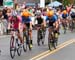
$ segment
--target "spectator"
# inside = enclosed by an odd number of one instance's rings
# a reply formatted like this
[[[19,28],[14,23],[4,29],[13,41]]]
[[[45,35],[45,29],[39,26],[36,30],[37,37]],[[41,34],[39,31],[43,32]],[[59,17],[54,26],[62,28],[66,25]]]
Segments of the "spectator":
[[[4,34],[3,33],[3,21],[2,23],[3,19],[2,11],[0,9],[0,35]]]

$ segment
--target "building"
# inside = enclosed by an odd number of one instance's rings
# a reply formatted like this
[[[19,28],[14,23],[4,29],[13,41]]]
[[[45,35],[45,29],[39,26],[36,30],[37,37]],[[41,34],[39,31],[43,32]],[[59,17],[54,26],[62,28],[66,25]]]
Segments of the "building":
[[[14,2],[21,3],[25,2],[28,3],[36,3],[40,1],[38,0],[14,0]]]

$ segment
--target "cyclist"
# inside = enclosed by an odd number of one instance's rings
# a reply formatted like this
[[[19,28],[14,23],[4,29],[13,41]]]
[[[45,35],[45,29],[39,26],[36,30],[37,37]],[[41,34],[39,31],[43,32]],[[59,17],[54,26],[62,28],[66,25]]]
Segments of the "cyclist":
[[[9,21],[10,25],[11,35],[13,35],[13,31],[17,33],[16,34],[18,37],[21,43],[22,46],[23,44],[23,40],[20,34],[19,25],[20,21],[21,23],[21,19],[18,19],[20,18],[16,15],[11,16],[9,17]]]
[[[73,28],[75,27],[73,27],[75,23],[75,7],[72,7],[71,11],[70,12],[71,19],[70,22],[70,26],[72,32],[73,30]]]
[[[62,23],[63,27],[65,23],[67,28],[68,23],[68,15],[69,17],[67,10],[65,10],[67,9],[63,10],[61,15],[62,19]]]
[[[36,28],[37,26],[37,31],[42,28],[42,31],[46,32],[45,31],[45,21],[41,13],[41,11],[37,11],[34,23],[35,23],[36,20],[37,22],[36,26],[37,24]],[[39,40],[38,36],[37,38],[37,42]],[[38,47],[40,45],[38,42]],[[38,33],[37,32],[37,34],[38,34]],[[42,37],[41,36],[41,38],[42,38]]]
[[[54,29],[55,34],[56,33],[60,33],[58,31],[59,26],[58,22],[58,18],[56,14],[55,15],[53,10],[51,10],[47,12],[46,23],[49,23],[48,24],[49,28],[49,32],[50,32]],[[48,21],[49,22],[47,22],[47,21]],[[48,36],[48,38],[49,38],[49,37]]]
[[[31,15],[27,9],[24,9],[22,13],[22,22],[24,26],[23,30],[25,30],[27,27],[29,29],[30,41],[30,46],[32,47],[33,42],[32,41],[32,22],[30,17]]]

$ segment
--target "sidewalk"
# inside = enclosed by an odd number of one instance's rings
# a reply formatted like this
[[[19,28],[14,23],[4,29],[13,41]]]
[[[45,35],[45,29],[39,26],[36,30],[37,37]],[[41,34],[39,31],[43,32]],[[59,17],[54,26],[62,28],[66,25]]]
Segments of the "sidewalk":
[[[0,35],[0,38],[5,38],[10,37],[10,35]]]

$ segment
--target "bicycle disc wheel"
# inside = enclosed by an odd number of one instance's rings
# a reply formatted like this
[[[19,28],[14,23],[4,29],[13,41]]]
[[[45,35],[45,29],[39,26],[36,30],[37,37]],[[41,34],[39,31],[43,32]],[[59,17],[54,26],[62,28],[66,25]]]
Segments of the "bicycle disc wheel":
[[[16,48],[15,43],[14,37],[12,37],[10,41],[10,55],[12,59],[15,57]]]
[[[22,51],[22,47],[20,43],[20,40],[16,39],[16,43],[17,51],[18,56],[20,56]]]

